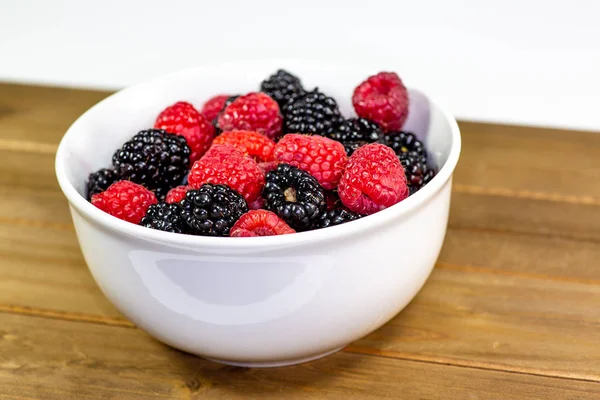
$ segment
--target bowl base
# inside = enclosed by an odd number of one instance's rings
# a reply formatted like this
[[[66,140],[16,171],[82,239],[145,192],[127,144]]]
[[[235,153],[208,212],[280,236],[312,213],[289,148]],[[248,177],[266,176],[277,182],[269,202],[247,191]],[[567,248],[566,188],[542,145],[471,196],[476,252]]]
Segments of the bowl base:
[[[254,368],[269,368],[289,366],[299,364],[316,360],[327,356],[337,352],[344,347],[340,347],[326,352],[311,356],[302,358],[288,360],[284,360],[271,362],[240,362],[233,360],[227,360],[211,358],[204,358],[207,360],[222,364],[241,367]]]

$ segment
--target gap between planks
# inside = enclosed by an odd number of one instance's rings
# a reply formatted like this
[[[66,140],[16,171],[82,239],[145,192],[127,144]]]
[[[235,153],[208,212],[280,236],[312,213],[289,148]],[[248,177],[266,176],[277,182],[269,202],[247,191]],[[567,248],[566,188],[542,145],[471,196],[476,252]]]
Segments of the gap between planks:
[[[600,382],[600,376],[596,374],[582,374],[551,370],[517,366],[500,363],[478,361],[447,357],[375,349],[352,344],[344,348],[343,352],[361,355],[390,358],[409,361],[476,369],[538,376],[592,382]],[[79,313],[66,312],[35,308],[0,304],[0,312],[35,317],[55,319],[74,322],[91,323],[124,328],[137,329],[135,325],[126,319],[114,317],[108,317]]]

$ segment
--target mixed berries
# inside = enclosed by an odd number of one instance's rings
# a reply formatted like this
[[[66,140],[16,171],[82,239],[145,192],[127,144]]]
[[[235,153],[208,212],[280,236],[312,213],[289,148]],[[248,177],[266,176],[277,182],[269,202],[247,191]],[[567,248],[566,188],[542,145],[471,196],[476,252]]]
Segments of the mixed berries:
[[[369,77],[354,89],[352,101],[357,117],[348,118],[343,116],[335,99],[316,88],[307,91],[299,78],[284,70],[279,70],[261,82],[257,92],[242,94],[217,94],[198,107],[184,100],[170,105],[157,115],[153,128],[138,132],[114,152],[111,165],[89,175],[86,195],[93,205],[114,217],[152,229],[187,235],[245,237],[280,235],[330,227],[350,222],[397,204],[420,189],[434,177],[436,172],[423,143],[413,134],[401,130],[408,115],[408,92],[397,74],[385,71]]]

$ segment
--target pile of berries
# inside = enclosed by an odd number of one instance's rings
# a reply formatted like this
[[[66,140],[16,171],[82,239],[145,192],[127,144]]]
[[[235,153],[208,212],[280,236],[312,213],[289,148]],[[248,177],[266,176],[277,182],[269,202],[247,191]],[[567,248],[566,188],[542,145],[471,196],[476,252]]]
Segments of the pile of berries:
[[[218,94],[198,109],[188,102],[178,102],[164,109],[157,117],[153,127],[139,132],[114,152],[111,166],[90,174],[87,184],[87,196],[94,206],[120,219],[154,229],[181,234],[241,237],[279,235],[329,227],[352,221],[394,205],[417,191],[436,175],[424,146],[412,133],[401,131],[408,114],[408,93],[400,78],[394,73],[382,72],[368,78],[354,89],[352,100],[357,117],[346,119],[341,113],[335,100],[317,89],[305,90],[299,78],[282,69],[261,82],[259,91],[246,94]]]

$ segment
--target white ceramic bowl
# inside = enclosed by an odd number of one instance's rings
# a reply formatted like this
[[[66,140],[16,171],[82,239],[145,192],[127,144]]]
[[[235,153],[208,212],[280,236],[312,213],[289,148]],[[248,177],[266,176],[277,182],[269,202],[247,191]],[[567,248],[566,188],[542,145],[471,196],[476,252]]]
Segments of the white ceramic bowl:
[[[439,254],[446,231],[450,200],[452,174],[459,158],[460,134],[455,120],[418,91],[410,90],[411,108],[405,127],[424,140],[440,170],[436,177],[420,191],[393,207],[351,223],[314,231],[282,236],[246,238],[218,238],[181,235],[148,229],[119,220],[95,208],[82,197],[87,176],[92,171],[110,165],[112,153],[125,141],[142,129],[150,127],[161,109],[179,100],[187,100],[198,106],[214,94],[256,91],[261,80],[281,66],[300,76],[307,88],[317,86],[337,99],[344,115],[352,115],[351,97],[353,88],[376,70],[312,62],[273,60],[204,66],[167,75],[118,92],[91,108],[72,125],[61,141],[56,158],[56,172],[60,186],[69,202],[73,220],[84,257],[98,285],[113,304],[139,327],[161,341],[179,349],[224,363],[245,366],[273,366],[293,364],[327,355],[368,334],[388,321],[408,304],[424,284]]]

